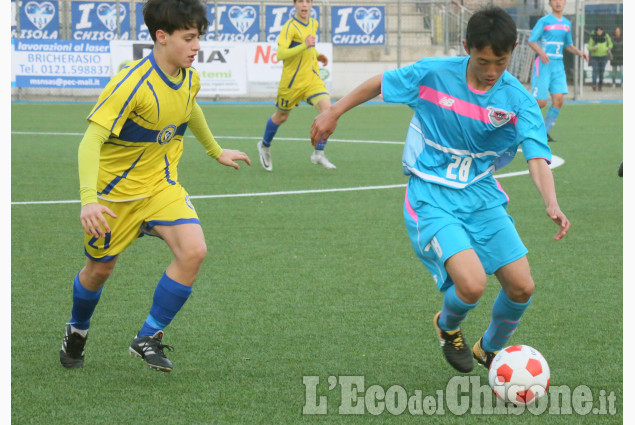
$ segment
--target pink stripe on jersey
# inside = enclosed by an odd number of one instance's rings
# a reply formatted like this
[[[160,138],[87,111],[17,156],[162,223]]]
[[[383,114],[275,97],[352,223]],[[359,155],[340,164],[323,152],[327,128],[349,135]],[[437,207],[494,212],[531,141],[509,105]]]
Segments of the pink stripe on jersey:
[[[412,207],[409,202],[408,197],[408,188],[406,188],[405,199],[405,207],[408,213],[412,219],[416,222],[418,222],[418,217],[417,215],[414,211]]]
[[[537,77],[539,76],[539,70],[540,58],[538,55],[535,60],[535,66],[534,66],[536,78]]]
[[[510,200],[510,198],[509,197],[503,189],[498,180],[496,178],[496,184],[498,188],[506,197],[508,204]]]
[[[488,109],[472,103],[455,98],[450,95],[426,86],[419,86],[419,97],[430,102],[435,104],[440,107],[451,110],[456,113],[463,116],[487,123],[492,123],[489,118],[490,112]],[[517,116],[512,116],[509,121],[516,126]]]
[[[561,24],[555,24],[551,25],[548,25],[544,27],[545,32],[546,31],[555,30],[562,30],[568,32],[570,32],[571,28],[567,25]]]

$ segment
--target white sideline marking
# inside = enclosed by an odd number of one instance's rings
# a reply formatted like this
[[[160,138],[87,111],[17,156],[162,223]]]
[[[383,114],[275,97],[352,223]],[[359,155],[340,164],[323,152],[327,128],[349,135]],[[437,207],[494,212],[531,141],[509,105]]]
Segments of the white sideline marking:
[[[191,195],[190,199],[204,199],[227,198],[291,195],[312,194],[319,193],[340,192],[402,188],[407,187],[405,183],[401,184],[370,186],[341,188],[317,189],[286,191],[245,193],[204,195]],[[11,202],[11,205],[29,205],[52,204],[63,204],[80,203],[80,200],[56,200],[54,201],[33,201]],[[367,140],[329,139],[329,142],[381,144],[390,144],[403,145],[403,142]],[[16,131],[11,134],[24,135],[33,135],[44,136],[48,135],[63,136],[83,136],[83,133],[54,133],[32,132],[20,132]],[[511,177],[528,174],[528,170],[519,171],[495,175],[496,179]],[[550,167],[551,169],[561,166],[565,161],[560,157],[553,155]],[[218,136],[219,139],[239,139],[260,140],[260,137],[222,136]],[[301,141],[306,141],[306,138],[276,138],[276,140]]]
[[[10,134],[19,135],[55,136],[64,136],[83,137],[84,133],[72,133],[50,132],[35,132],[13,131]],[[346,139],[328,138],[329,142],[356,143],[381,144],[390,144],[403,145],[404,142],[373,140],[364,140]],[[260,141],[262,137],[242,136],[215,136],[216,139],[228,139],[243,140],[251,142],[254,141]],[[309,137],[304,138],[282,137],[276,137],[276,140],[293,141],[308,141]],[[195,138],[191,135],[186,135],[185,138]]]

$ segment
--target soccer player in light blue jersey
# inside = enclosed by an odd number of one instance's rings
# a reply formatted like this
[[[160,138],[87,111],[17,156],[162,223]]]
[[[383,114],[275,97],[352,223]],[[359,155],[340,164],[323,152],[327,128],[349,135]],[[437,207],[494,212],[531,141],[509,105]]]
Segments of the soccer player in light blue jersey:
[[[133,62],[116,74],[104,89],[88,118],[88,127],[80,144],[78,153],[81,207],[80,220],[84,230],[85,265],[74,278],[71,317],[67,325],[60,352],[60,363],[67,368],[83,367],[84,351],[91,319],[100,298],[104,284],[113,271],[119,255],[137,238],[145,234],[162,238],[172,251],[174,258],[158,281],[147,318],[129,345],[130,354],[143,358],[149,367],[166,372],[172,371],[172,364],[164,352],[163,333],[192,293],[192,287],[207,251],[205,239],[199,219],[186,191],[178,182],[177,166],[183,151],[183,135],[188,127],[203,146],[207,154],[223,165],[239,169],[238,160],[250,163],[248,156],[239,150],[222,149],[215,140],[195,99],[201,85],[199,75],[191,66],[200,50],[199,37],[203,35],[208,25],[205,5],[199,0],[148,0],[143,7],[144,20],[154,41],[153,50],[148,56]]]
[[[381,94],[385,102],[406,104],[414,110],[406,138],[402,161],[403,172],[410,177],[405,196],[404,211],[406,227],[416,254],[432,275],[443,296],[442,308],[433,320],[447,361],[460,372],[471,372],[475,359],[488,368],[496,353],[505,345],[518,326],[520,318],[530,303],[534,288],[525,248],[506,209],[508,198],[492,174],[512,160],[520,146],[528,164],[530,174],[546,205],[546,214],[560,227],[554,239],[559,240],[569,231],[570,223],[558,205],[553,177],[549,166],[551,155],[540,110],[535,100],[506,69],[517,41],[516,27],[510,16],[500,8],[490,6],[475,13],[468,22],[464,47],[469,57],[425,58],[411,65],[375,76],[363,83],[315,119],[311,131],[312,141],[330,136],[336,128],[339,117],[352,108]],[[493,305],[490,326],[470,350],[459,326],[484,293],[488,273],[496,275],[502,287]]]
[[[567,81],[563,61],[564,50],[574,53],[588,61],[588,55],[576,48],[573,44],[571,32],[571,22],[562,15],[567,0],[550,0],[549,3],[552,9],[552,13],[545,16],[538,20],[532,31],[528,44],[537,54],[534,64],[531,81],[531,93],[536,99],[541,109],[547,105],[548,94],[551,93],[552,105],[548,110],[544,118],[546,130],[548,134],[548,141],[556,141],[549,134],[556,122],[564,101],[564,95],[568,93]]]

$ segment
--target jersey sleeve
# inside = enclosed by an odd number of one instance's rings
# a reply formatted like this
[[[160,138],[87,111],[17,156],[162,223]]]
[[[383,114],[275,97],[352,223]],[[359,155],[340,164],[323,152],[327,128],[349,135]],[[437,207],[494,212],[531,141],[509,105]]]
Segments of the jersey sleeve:
[[[534,43],[539,41],[543,33],[544,29],[544,24],[542,19],[540,19],[536,24],[532,30],[531,34],[529,38],[529,41]]]
[[[88,203],[97,202],[97,192],[96,188],[97,184],[100,158],[100,151],[103,144],[110,137],[110,132],[105,128],[93,122],[94,123],[90,123],[79,146],[78,153],[78,166],[80,186],[80,197],[82,206]]]
[[[293,24],[293,21],[289,21],[283,28],[278,37],[278,49],[276,55],[279,60],[284,60],[294,56],[303,52],[307,47],[305,43],[294,40],[300,36]]]
[[[517,126],[518,136],[524,157],[527,161],[534,158],[542,158],[551,164],[552,154],[547,142],[546,131],[543,118],[540,109],[533,99],[529,99],[534,102],[527,101],[527,105],[518,116]]]
[[[414,105],[417,101],[419,96],[419,92],[418,87],[422,77],[421,67],[419,66],[420,62],[397,69],[384,72],[382,78],[381,90],[384,101],[388,103],[398,103],[410,105]]]
[[[122,73],[128,72],[128,75],[120,74],[111,80],[101,94],[95,106],[87,118],[88,122],[93,122],[107,129],[116,136],[118,136],[127,118],[134,109],[136,105],[135,95],[141,84],[139,78],[132,77],[130,71],[123,70]]]
[[[199,92],[201,87],[200,76],[198,72],[193,68],[189,68],[189,72],[191,72],[191,77],[190,77],[192,82],[191,91],[192,97],[196,97]]]
[[[207,154],[216,160],[221,155],[223,150],[216,141],[209,127],[202,110],[196,101],[193,105],[192,112],[188,126],[194,135],[204,148]]]
[[[279,35],[277,40],[278,44],[278,48],[286,48],[295,47],[292,44],[294,40],[294,37],[296,33],[296,30],[292,24],[292,21],[289,21],[282,29]]]

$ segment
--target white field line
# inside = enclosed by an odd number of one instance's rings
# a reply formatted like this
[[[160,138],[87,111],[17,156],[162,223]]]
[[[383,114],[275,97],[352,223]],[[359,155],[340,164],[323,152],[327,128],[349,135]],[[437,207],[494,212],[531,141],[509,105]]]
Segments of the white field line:
[[[394,184],[390,185],[367,186],[357,187],[320,189],[267,192],[203,195],[193,195],[189,198],[198,199],[233,198],[290,195],[296,195],[322,193],[373,190],[403,188],[407,184]],[[59,204],[80,203],[80,200],[55,200],[53,201],[31,201],[11,202],[11,205],[29,205],[52,204]],[[329,142],[378,144],[394,144],[403,145],[404,142],[365,140],[329,139]],[[83,133],[53,133],[31,132],[16,132],[11,134],[24,135],[31,135],[46,136],[50,135],[61,136],[83,136]],[[495,175],[496,179],[511,177],[528,174],[528,170],[519,171]],[[556,168],[566,162],[560,157],[553,155],[550,168]],[[219,136],[218,139],[226,139],[259,140],[261,137]],[[278,140],[285,140],[294,141],[307,139],[301,138],[275,138]]]

